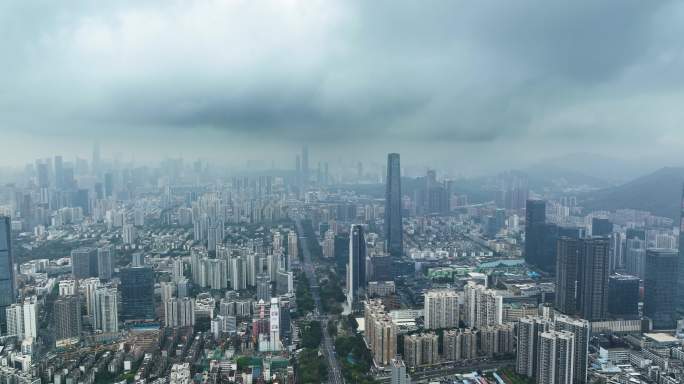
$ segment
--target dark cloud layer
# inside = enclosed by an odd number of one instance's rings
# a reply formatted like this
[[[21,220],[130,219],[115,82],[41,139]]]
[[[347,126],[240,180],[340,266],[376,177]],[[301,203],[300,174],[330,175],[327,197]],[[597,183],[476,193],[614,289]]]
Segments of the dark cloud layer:
[[[513,156],[532,158],[531,151],[547,153],[585,149],[630,155],[644,153],[645,138],[660,152],[675,151],[684,141],[684,130],[680,130],[684,55],[684,4],[666,1],[577,1],[573,2],[519,1],[369,1],[347,2],[286,0],[270,2],[230,1],[126,2],[98,4],[87,2],[11,1],[0,4],[0,85],[0,132],[10,137],[23,133],[84,138],[131,134],[153,138],[221,133],[239,139],[276,143],[333,143],[341,147],[386,150],[390,146],[414,148],[416,157],[431,158],[426,146],[448,148],[449,144],[477,152],[488,152],[482,145],[491,143],[490,157],[510,142]]]

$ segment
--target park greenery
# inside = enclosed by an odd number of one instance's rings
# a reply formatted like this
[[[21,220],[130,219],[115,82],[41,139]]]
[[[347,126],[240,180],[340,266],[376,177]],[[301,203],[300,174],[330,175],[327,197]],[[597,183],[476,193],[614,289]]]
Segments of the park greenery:
[[[298,353],[297,360],[297,384],[318,384],[327,380],[328,373],[326,364],[323,357],[319,352],[318,349],[305,348]]]
[[[310,286],[309,281],[304,272],[298,272],[296,279],[296,293],[297,315],[301,317],[305,315],[309,312],[313,311],[314,307],[314,301],[312,295],[310,291]]]
[[[339,278],[336,274],[329,272],[326,279],[322,279],[320,287],[320,294],[322,309],[326,313],[337,315],[342,314],[342,304],[345,300],[345,296],[342,290],[342,284]]]
[[[335,349],[337,353],[338,359],[342,367],[342,372],[346,380],[349,382],[364,384],[371,384],[376,382],[369,374],[372,363],[372,357],[370,352],[367,348],[361,336],[357,334],[352,336],[340,336],[335,341]]]
[[[309,321],[301,324],[301,346],[304,348],[309,348],[314,349],[318,348],[321,342],[322,338],[322,329],[321,325],[319,321]]]

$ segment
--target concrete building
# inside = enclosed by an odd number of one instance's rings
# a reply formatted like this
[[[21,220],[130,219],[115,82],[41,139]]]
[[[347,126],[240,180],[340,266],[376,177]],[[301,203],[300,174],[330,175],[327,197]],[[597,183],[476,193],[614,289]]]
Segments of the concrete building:
[[[55,339],[58,341],[67,339],[78,338],[80,337],[81,327],[81,304],[78,296],[74,295],[75,296],[61,296],[55,300],[54,305]]]
[[[390,365],[391,374],[390,381],[391,384],[411,384],[410,376],[406,372],[406,366],[401,356],[397,356],[391,360]]]
[[[380,300],[375,299],[364,302],[364,310],[365,328],[364,337],[371,350],[376,365],[381,366],[387,366],[396,355],[397,349],[396,345],[397,341],[397,328]]]
[[[459,294],[454,290],[432,290],[425,293],[424,308],[424,325],[425,329],[455,328],[459,326]]]
[[[97,329],[105,333],[117,333],[119,329],[118,326],[118,293],[116,288],[106,287],[100,287],[95,292],[95,301],[94,324],[95,329]]]
[[[470,280],[464,287],[464,313],[463,318],[466,325],[475,328],[480,328],[493,325],[499,325],[503,323],[503,296],[496,291],[487,288]]]
[[[537,380],[536,382],[540,384],[572,384],[574,381],[574,342],[574,336],[572,333],[563,331],[546,331],[539,334],[539,356]]]
[[[470,329],[454,329],[445,331],[444,336],[443,352],[446,360],[453,361],[476,358],[478,346],[477,338],[477,332]]]
[[[404,337],[404,353],[406,365],[410,368],[414,369],[418,367],[432,365],[439,362],[438,347],[438,336],[434,333],[427,333],[415,334]]]

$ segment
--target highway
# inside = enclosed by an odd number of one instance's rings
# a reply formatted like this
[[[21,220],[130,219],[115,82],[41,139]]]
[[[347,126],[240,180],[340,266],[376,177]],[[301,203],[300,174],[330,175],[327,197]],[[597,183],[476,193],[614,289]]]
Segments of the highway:
[[[302,250],[304,260],[302,267],[309,281],[310,289],[314,302],[314,319],[320,321],[322,332],[322,343],[319,349],[325,357],[328,363],[328,384],[341,384],[345,383],[344,379],[341,373],[341,369],[334,353],[333,341],[328,332],[327,327],[330,316],[322,313],[322,308],[320,300],[318,280],[314,266],[311,259],[311,255],[307,239],[304,233],[300,220],[296,220],[296,224],[298,236],[298,243]]]

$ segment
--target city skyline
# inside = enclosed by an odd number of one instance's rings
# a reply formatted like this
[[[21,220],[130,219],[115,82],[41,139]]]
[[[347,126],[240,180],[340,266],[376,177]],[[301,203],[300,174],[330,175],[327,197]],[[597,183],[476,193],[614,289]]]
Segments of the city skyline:
[[[438,383],[517,384],[684,384],[684,140],[682,99],[684,56],[684,2],[611,0],[557,3],[534,0],[505,1],[213,0],[89,2],[85,1],[8,0],[0,3],[0,289],[0,383],[25,384],[63,383],[410,384]]]

